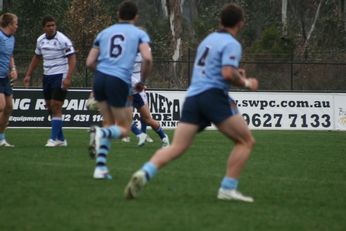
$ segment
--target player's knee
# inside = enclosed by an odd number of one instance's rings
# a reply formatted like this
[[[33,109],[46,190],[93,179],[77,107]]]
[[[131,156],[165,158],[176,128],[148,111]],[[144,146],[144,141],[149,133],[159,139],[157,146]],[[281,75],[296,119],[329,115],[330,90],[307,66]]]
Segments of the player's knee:
[[[6,107],[6,112],[7,114],[11,114],[13,111],[13,107]]]
[[[141,119],[141,120],[147,124],[153,123],[152,122],[151,120],[153,119],[149,116],[150,117],[146,116],[142,116]]]
[[[256,143],[256,141],[252,135],[248,137],[246,141],[246,146],[250,149],[252,149]]]
[[[7,115],[12,113],[13,109],[12,105],[6,105],[6,107],[1,110],[0,108],[0,112],[3,111],[5,115],[6,113]]]
[[[62,113],[62,105],[59,103],[52,103],[49,111],[54,115],[57,115]]]
[[[246,148],[251,150],[255,144],[256,142],[253,136],[251,135],[244,137],[241,139],[236,140],[235,142],[238,144],[244,146],[242,147],[246,147]]]

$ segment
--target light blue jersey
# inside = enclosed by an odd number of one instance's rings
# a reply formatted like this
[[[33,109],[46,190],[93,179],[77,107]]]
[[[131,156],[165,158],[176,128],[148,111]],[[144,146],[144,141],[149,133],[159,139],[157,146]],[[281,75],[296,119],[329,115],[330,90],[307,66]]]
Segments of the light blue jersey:
[[[137,53],[138,53],[139,45],[142,43],[149,43],[150,39],[147,33],[132,24],[128,23],[118,23],[107,28],[100,32],[97,36],[94,42],[94,48],[99,48],[100,51],[98,59],[98,63],[96,69],[101,72],[109,75],[117,77],[121,79],[130,85],[131,85],[131,79],[132,71]]]
[[[8,76],[9,71],[10,67],[10,59],[13,54],[13,52],[15,44],[15,39],[13,35],[9,36],[4,33],[0,30],[0,78],[4,78]]]
[[[194,65],[192,80],[187,92],[187,96],[193,96],[212,88],[216,88],[221,89],[227,92],[230,90],[230,83],[224,80],[221,71],[223,66],[231,66],[238,69],[242,53],[241,44],[230,34],[226,32],[221,31],[212,33],[205,38],[200,44],[198,48]]]

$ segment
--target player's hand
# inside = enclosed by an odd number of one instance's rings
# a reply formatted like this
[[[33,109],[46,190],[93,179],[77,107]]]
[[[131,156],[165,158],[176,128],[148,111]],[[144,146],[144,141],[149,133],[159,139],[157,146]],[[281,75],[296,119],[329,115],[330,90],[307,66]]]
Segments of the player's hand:
[[[71,85],[71,79],[67,78],[66,77],[63,81],[63,89],[67,90]]]
[[[145,84],[142,82],[138,82],[135,86],[135,90],[138,92],[140,92],[144,90],[145,88]]]
[[[246,77],[246,73],[245,69],[239,68],[237,69],[240,75],[245,78]]]
[[[257,79],[253,78],[248,78],[246,79],[248,82],[248,86],[246,86],[249,90],[254,91],[256,91],[258,88],[259,84]]]
[[[24,85],[26,88],[29,87],[30,83],[30,78],[32,77],[28,76],[25,76],[23,80],[24,84]]]
[[[10,72],[10,77],[13,81],[17,80],[18,77],[17,70],[15,70],[15,69]]]

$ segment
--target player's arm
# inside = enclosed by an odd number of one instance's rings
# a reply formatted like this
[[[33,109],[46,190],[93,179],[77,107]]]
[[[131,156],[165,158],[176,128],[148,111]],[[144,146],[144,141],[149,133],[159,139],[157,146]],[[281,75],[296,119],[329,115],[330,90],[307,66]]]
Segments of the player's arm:
[[[74,54],[72,54],[68,56],[68,71],[66,77],[63,82],[64,88],[64,89],[68,89],[71,85],[71,83],[72,75],[76,65],[76,55]]]
[[[254,91],[258,89],[258,83],[257,79],[253,78],[247,78],[245,72],[245,70],[241,69],[239,69],[239,70],[231,66],[224,66],[222,69],[222,74],[225,80],[230,82],[233,85],[240,87],[248,88],[250,90]]]
[[[97,70],[96,69],[97,61],[97,59],[99,55],[99,48],[97,47],[93,47],[89,52],[88,56],[86,60],[86,66],[93,71]]]
[[[12,55],[10,59],[10,76],[12,80],[16,80],[18,76],[16,67],[13,55]]]
[[[28,87],[30,82],[31,76],[34,71],[40,62],[41,60],[41,56],[35,54],[32,58],[31,62],[28,69],[26,73],[23,82],[24,80],[24,86],[27,87]]]

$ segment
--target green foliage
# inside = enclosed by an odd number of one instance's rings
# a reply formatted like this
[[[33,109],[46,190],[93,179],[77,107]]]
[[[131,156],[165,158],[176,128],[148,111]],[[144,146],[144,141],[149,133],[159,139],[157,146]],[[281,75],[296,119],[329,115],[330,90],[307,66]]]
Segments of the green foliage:
[[[344,52],[346,52],[346,29],[343,20],[337,17],[322,17],[318,22],[316,26],[319,30],[316,30],[316,34],[314,37],[315,39],[313,40],[314,46],[313,46],[316,51],[323,52],[327,50],[331,50],[334,54]],[[322,36],[327,35],[329,36]]]
[[[270,26],[263,31],[259,39],[255,42],[254,43],[251,49],[250,49],[253,54],[258,55],[256,54],[267,55],[271,55],[275,57],[288,58],[292,54],[293,46],[293,42],[291,39],[282,37],[280,32],[276,26]]]
[[[69,5],[69,0],[49,0],[51,1],[43,0],[18,0],[13,2],[10,9],[7,9],[7,11],[11,11],[17,15],[19,19],[19,28],[16,35],[17,42],[16,43],[16,51],[21,50],[22,53],[27,53],[31,55],[33,54],[33,50],[36,45],[36,40],[39,35],[42,34],[42,26],[41,22],[43,17],[48,14],[53,16],[56,18],[58,26],[63,22],[64,18],[64,13],[67,9]]]

